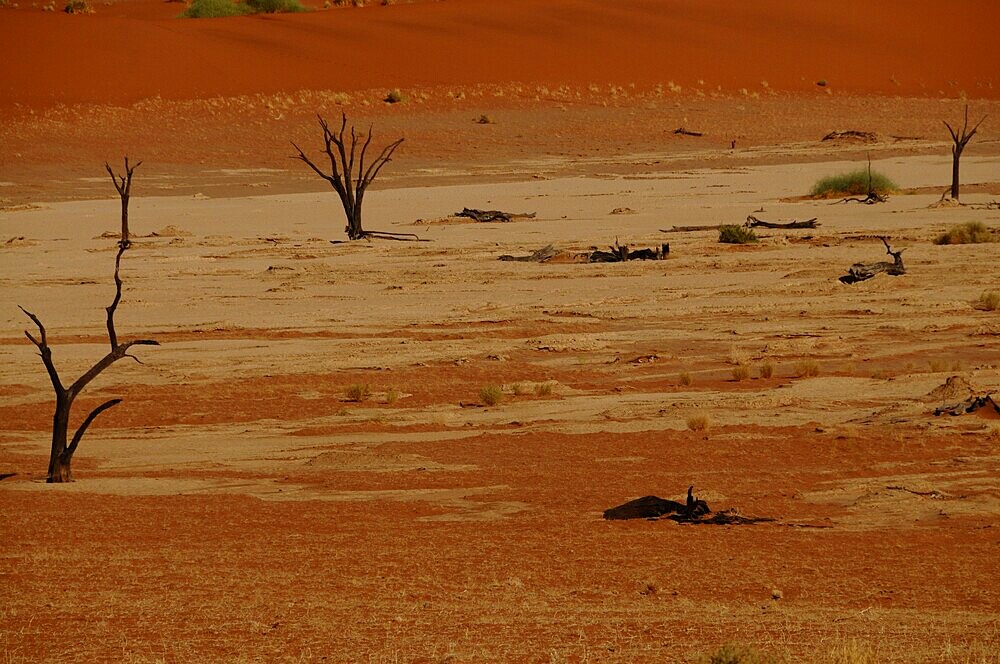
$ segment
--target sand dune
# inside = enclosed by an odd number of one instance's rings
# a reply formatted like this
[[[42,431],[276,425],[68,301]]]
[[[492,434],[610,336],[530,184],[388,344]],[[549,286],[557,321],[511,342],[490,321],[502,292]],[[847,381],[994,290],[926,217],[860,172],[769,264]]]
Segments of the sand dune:
[[[1000,23],[1000,5],[966,0],[949,3],[946,10],[934,0],[891,0],[879,3],[845,0],[832,9],[825,3],[635,0],[608,2],[593,0],[458,0],[311,12],[306,14],[202,20],[176,20],[182,5],[154,0],[127,0],[109,5],[98,4],[94,15],[75,16],[29,8],[0,8],[5,39],[0,42],[0,106],[14,103],[38,106],[80,102],[126,103],[159,95],[169,100],[312,89],[351,90],[374,88],[511,82],[654,86],[671,82],[689,89],[817,91],[940,96],[966,92],[970,97],[998,98],[1000,89],[995,66],[1000,50],[990,32]]]

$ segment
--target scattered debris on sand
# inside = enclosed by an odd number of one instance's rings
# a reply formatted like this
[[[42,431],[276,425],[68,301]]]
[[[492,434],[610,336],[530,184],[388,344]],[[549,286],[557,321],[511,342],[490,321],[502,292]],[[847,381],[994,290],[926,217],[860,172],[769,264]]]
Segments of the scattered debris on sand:
[[[878,135],[873,132],[869,132],[854,130],[834,130],[825,135],[821,140],[823,141],[846,140],[860,142],[873,143],[878,142]]]
[[[506,261],[546,263],[554,258],[560,258],[560,262],[599,263],[612,263],[636,260],[663,260],[667,258],[670,251],[669,243],[663,243],[658,247],[630,250],[628,246],[620,244],[616,241],[615,245],[610,246],[608,251],[599,250],[595,247],[585,252],[574,252],[558,250],[551,244],[526,255],[520,256],[515,256],[507,254],[499,256],[497,260]]]
[[[894,258],[892,263],[885,261],[866,263],[855,263],[849,268],[848,274],[838,278],[842,283],[851,284],[870,279],[882,272],[894,276],[904,275],[906,271],[901,256],[904,249],[894,252],[885,237],[880,237],[886,248],[887,253]]]

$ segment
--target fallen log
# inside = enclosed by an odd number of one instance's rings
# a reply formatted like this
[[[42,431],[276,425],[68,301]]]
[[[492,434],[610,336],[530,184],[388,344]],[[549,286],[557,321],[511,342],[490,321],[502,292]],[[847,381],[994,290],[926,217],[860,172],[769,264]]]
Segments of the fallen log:
[[[464,208],[461,212],[457,212],[452,216],[470,218],[478,222],[488,223],[489,222],[509,222],[516,218],[535,218],[536,213],[510,213],[497,210],[484,210]]]
[[[819,225],[816,218],[803,221],[794,221],[786,223],[770,222],[759,219],[753,215],[748,215],[745,226],[752,228],[758,227],[772,229],[815,229]]]
[[[822,141],[840,140],[844,139],[853,140],[857,140],[865,142],[877,142],[878,138],[874,132],[866,132],[854,130],[836,130],[832,131],[822,138]]]
[[[693,493],[693,485],[688,490],[687,498],[685,503],[660,498],[656,496],[647,496],[630,501],[618,506],[604,511],[603,518],[607,520],[622,520],[646,518],[653,519],[668,515],[682,515],[686,518],[696,518],[712,512],[705,501],[694,498]]]
[[[842,283],[851,284],[870,279],[882,272],[894,276],[902,275],[906,273],[901,255],[905,249],[893,252],[885,237],[880,237],[889,255],[893,257],[893,262],[882,261],[869,263],[855,263],[849,268],[848,274],[838,278]]]
[[[885,203],[888,199],[884,196],[873,190],[868,192],[867,196],[863,198],[857,197],[847,197],[833,203],[836,204],[854,202],[871,205],[878,203]]]
[[[546,261],[563,252],[555,249],[553,245],[550,244],[525,256],[501,255],[497,260],[506,261],[529,262],[536,262],[540,263]]]
[[[934,410],[934,415],[939,416],[943,414],[954,416],[975,412],[982,408],[990,409],[999,416],[1000,414],[1000,406],[992,398],[990,394],[983,396],[974,396],[956,404],[939,407]]]
[[[721,227],[720,223],[715,225],[687,226],[675,226],[670,229],[659,229],[659,231],[664,233],[681,232],[690,232],[706,230],[717,230]]]
[[[686,129],[682,127],[675,129],[673,133],[676,135],[682,135],[695,137],[699,137],[703,136],[703,132],[691,131]]]
[[[663,243],[658,248],[630,251],[627,245],[618,245],[617,240],[615,245],[610,247],[610,251],[605,251],[595,250],[590,253],[588,258],[588,262],[593,263],[603,263],[622,262],[632,260],[663,260],[669,253],[670,249],[668,243]]]

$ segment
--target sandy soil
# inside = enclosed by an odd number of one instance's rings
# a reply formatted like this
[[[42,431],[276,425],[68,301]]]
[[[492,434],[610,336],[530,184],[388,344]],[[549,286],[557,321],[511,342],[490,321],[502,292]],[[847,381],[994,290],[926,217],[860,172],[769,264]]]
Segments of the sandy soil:
[[[176,22],[179,4],[131,0],[98,5],[93,16],[68,16],[27,5],[0,11],[0,215],[0,661],[247,662],[697,662],[726,643],[743,644],[791,662],[1000,662],[1000,418],[933,416],[936,407],[1000,389],[1000,314],[974,306],[982,292],[997,289],[997,244],[937,246],[932,239],[955,224],[976,220],[1000,228],[1000,190],[993,4],[924,2],[841,3],[841,13],[777,2],[628,2],[454,0],[205,22]],[[161,341],[101,375],[76,403],[76,421],[103,399],[124,398],[95,422],[74,459],[75,483],[44,484],[53,395],[17,304],[44,320],[64,379],[78,375],[104,352],[119,205],[101,164],[141,157],[131,209],[135,245],[124,257],[118,334]],[[367,227],[416,234],[428,242],[344,243],[336,194],[289,159],[291,139],[316,147],[315,112],[375,124],[376,142],[406,136],[404,146],[365,201]],[[743,527],[603,521],[602,510],[645,494],[680,499],[691,484],[712,508],[775,520]],[[882,205],[835,204],[802,196],[819,177],[863,165],[867,156],[903,189]],[[671,243],[667,261],[603,264],[498,262],[548,245],[578,253],[617,241],[637,247]],[[936,205],[951,174],[947,135],[939,122],[961,117],[964,91],[974,119],[990,114],[963,158],[963,207]],[[817,230],[762,231],[757,245],[722,246],[713,231],[665,232],[677,225],[740,224],[750,214],[772,221],[819,218]],[[846,286],[837,280],[852,263],[884,258],[881,234],[904,250],[908,274]],[[475,224],[451,216],[465,206],[536,213],[509,224]],[[872,142],[820,141],[834,128],[875,132]],[[363,67],[341,67],[336,39],[347,42]],[[503,401],[485,408],[479,390],[501,386]],[[955,16],[973,16],[964,32],[942,27]],[[389,87],[403,88],[407,102],[383,103]]]

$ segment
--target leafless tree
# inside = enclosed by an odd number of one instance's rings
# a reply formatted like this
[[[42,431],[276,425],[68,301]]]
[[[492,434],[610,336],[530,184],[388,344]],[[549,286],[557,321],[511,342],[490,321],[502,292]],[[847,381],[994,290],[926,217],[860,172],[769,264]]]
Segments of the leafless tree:
[[[66,388],[63,383],[55,366],[45,327],[37,316],[23,307],[19,307],[34,323],[38,329],[38,337],[25,330],[26,337],[37,347],[55,392],[56,404],[53,419],[52,439],[47,479],[51,483],[72,482],[71,461],[85,432],[98,415],[121,402],[118,398],[105,401],[90,412],[76,430],[70,440],[69,435],[71,410],[75,399],[92,380],[117,361],[126,357],[140,361],[128,352],[130,348],[137,345],[160,345],[156,340],[141,339],[119,342],[114,323],[114,315],[121,300],[123,283],[120,274],[121,259],[129,245],[127,237],[127,208],[132,172],[137,165],[129,168],[126,157],[126,177],[122,179],[121,188],[116,180],[116,187],[122,195],[123,217],[123,228],[115,261],[114,280],[116,289],[113,301],[106,309],[106,323],[110,347],[110,351],[82,375]]]
[[[318,175],[330,183],[340,197],[347,220],[346,232],[350,240],[375,237],[394,239],[416,239],[416,235],[364,230],[362,222],[362,203],[367,189],[404,140],[401,138],[386,146],[373,161],[366,163],[367,152],[373,137],[371,126],[366,135],[359,135],[352,125],[348,136],[346,114],[342,114],[342,123],[339,131],[333,131],[323,116],[317,116],[323,135],[323,151],[329,160],[330,172],[326,173],[311,160],[298,145],[292,142],[298,154],[293,157],[305,163]]]
[[[124,161],[125,171],[125,175],[120,176],[115,173],[110,165],[106,162],[105,167],[111,177],[113,183],[121,198],[121,218],[122,226],[120,243],[127,249],[131,244],[129,236],[128,219],[128,208],[131,192],[131,187],[134,170],[143,163],[139,161],[134,166],[130,166],[128,156],[125,156]]]
[[[985,115],[970,131],[968,127],[968,106],[966,104],[963,125],[960,132],[946,121],[944,123],[948,130],[953,140],[954,144],[952,148],[953,159],[952,180],[950,191],[950,197],[956,201],[959,201],[960,167],[960,158],[966,146],[976,133],[979,127],[986,118]]]

